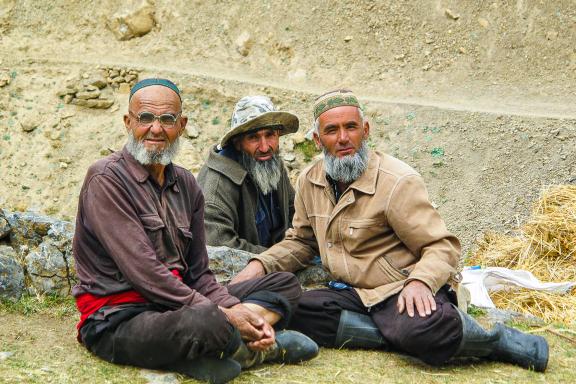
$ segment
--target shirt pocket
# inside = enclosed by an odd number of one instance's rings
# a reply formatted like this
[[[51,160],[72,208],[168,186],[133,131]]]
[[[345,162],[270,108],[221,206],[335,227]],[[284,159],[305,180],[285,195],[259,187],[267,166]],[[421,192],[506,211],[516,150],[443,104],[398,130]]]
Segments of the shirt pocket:
[[[154,249],[159,260],[165,260],[165,254],[163,236],[165,225],[161,218],[156,214],[143,214],[139,216],[140,220],[149,239]]]
[[[193,246],[193,241],[194,237],[193,233],[190,231],[190,227],[185,225],[177,225],[177,238],[175,241],[176,244],[178,257],[184,268],[184,270],[188,270],[188,262],[185,260],[190,248]]]

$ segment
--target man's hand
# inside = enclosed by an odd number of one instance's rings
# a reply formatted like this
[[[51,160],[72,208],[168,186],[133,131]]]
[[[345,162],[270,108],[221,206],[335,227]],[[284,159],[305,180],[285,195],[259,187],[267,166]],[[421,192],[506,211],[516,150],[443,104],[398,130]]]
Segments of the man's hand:
[[[265,270],[263,264],[258,260],[251,260],[246,267],[235,276],[230,282],[230,284],[234,284],[239,283],[243,281],[255,278],[265,276]]]
[[[246,341],[248,347],[253,350],[258,351],[264,351],[273,345],[275,341],[275,334],[272,326],[265,321],[263,317],[252,311],[242,304],[238,304],[230,308],[219,307],[226,315],[230,323],[239,330],[242,339]]]
[[[414,307],[415,305],[420,317],[425,317],[429,315],[437,309],[435,299],[429,287],[424,283],[418,280],[413,280],[406,285],[401,292],[398,298],[397,306],[400,314],[406,309],[409,317],[414,317]]]

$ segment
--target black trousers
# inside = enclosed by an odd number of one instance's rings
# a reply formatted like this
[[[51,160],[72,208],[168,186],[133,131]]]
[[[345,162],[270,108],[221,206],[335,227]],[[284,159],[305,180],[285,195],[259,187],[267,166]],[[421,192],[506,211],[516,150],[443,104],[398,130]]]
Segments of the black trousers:
[[[455,295],[445,286],[436,295],[437,310],[430,315],[422,318],[416,312],[413,318],[409,317],[406,312],[399,314],[396,306],[398,295],[393,296],[373,307],[368,311],[355,291],[350,289],[344,290],[320,289],[303,292],[289,327],[307,335],[320,345],[326,347],[335,347],[337,330],[342,309],[370,315],[372,319],[382,334],[390,349],[399,351],[418,358],[429,364],[436,365],[443,363],[455,354],[462,338],[462,324],[457,310],[453,305],[456,301]]]
[[[189,307],[185,306],[175,310],[159,307],[152,304],[119,306],[115,312],[107,309],[105,318],[101,319],[97,316],[87,321],[80,331],[83,343],[92,353],[109,362],[146,368],[178,371],[178,367],[184,363],[202,356],[213,357],[225,357],[236,351],[241,341],[239,333],[228,321],[223,312],[214,304]],[[267,275],[263,277],[228,286],[228,292],[242,301],[257,303],[283,315],[287,321],[301,294],[301,288],[294,274],[282,272]]]

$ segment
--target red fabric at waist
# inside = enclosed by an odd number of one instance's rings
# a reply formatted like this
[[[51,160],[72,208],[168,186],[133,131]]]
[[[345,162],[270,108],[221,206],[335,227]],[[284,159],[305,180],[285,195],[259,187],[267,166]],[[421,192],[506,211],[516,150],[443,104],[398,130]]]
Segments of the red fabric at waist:
[[[76,327],[79,331],[84,324],[88,317],[103,307],[131,303],[144,303],[149,302],[140,293],[134,290],[125,291],[125,292],[104,296],[99,296],[87,293],[82,294],[76,297],[76,304],[77,308],[80,313],[80,320]],[[175,269],[171,270],[173,275],[182,281],[182,278],[179,271]],[[78,340],[81,341],[80,336],[78,333]]]

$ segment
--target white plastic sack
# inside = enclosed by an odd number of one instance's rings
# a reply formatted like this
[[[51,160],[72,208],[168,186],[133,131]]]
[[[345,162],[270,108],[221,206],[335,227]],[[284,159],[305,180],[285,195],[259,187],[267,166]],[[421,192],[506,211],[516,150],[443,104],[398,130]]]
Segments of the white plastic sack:
[[[572,287],[576,285],[576,282],[568,282],[554,283],[550,282],[544,283],[539,281],[531,272],[524,270],[512,270],[507,268],[497,267],[491,267],[480,269],[476,267],[465,267],[461,274],[463,278],[461,283],[469,290],[471,297],[471,304],[479,307],[492,308],[496,308],[488,293],[490,291],[495,291],[517,287],[563,294],[567,293]]]

